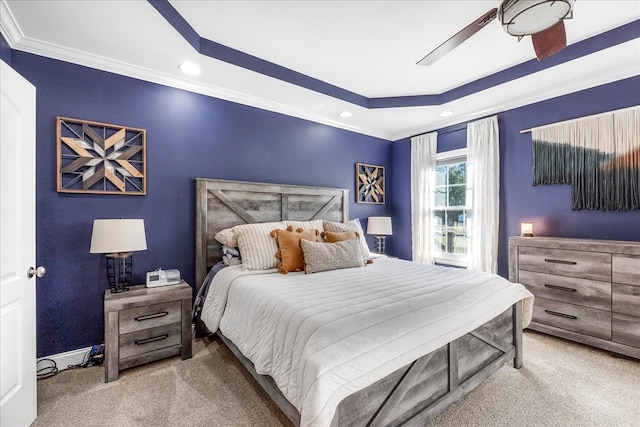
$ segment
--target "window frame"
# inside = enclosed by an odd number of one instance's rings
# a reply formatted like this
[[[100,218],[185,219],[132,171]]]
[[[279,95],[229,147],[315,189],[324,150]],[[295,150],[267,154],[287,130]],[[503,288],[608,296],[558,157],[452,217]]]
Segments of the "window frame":
[[[465,199],[467,206],[461,207],[450,207],[435,206],[435,184],[434,187],[434,206],[432,210],[432,218],[435,218],[435,210],[458,210],[462,209],[467,211],[467,215],[472,214],[472,206],[469,206],[470,194],[468,155],[468,149],[466,148],[452,150],[441,152],[436,154],[436,167],[446,165],[463,162],[467,163],[467,171],[466,194]],[[467,267],[469,252],[463,255],[457,254],[444,253],[436,250],[432,239],[431,243],[434,254],[434,262],[437,264],[459,267]]]

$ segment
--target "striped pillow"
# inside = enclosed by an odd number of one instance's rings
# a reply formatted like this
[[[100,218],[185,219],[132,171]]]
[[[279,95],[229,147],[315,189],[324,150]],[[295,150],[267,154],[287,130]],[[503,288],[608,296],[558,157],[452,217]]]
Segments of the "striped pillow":
[[[323,221],[323,225],[324,231],[333,232],[341,232],[352,231],[358,233],[359,237],[362,255],[365,258],[370,256],[371,254],[364,234],[359,220],[360,219],[356,218],[346,223],[340,223],[328,221]]]
[[[292,226],[295,231],[300,228],[304,230],[311,230],[313,229],[321,231],[323,230],[323,220],[300,221],[286,220],[284,222],[286,226]]]
[[[243,224],[233,227],[233,232],[237,235],[238,245],[242,258],[242,265],[244,270],[264,270],[276,268],[279,261],[275,256],[278,249],[276,242],[270,235],[273,230],[286,228],[283,222],[273,222],[271,223]]]

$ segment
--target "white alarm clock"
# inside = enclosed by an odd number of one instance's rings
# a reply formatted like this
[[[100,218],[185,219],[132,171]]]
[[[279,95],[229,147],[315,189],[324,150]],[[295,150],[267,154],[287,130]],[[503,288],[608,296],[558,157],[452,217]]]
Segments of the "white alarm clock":
[[[146,287],[156,287],[177,284],[181,282],[180,271],[177,269],[163,270],[159,269],[146,273]]]

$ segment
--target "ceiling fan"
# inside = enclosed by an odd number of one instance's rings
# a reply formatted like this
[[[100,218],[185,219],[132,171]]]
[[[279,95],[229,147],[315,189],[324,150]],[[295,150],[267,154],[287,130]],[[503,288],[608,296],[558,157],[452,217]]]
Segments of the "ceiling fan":
[[[491,9],[436,48],[419,61],[417,65],[426,66],[432,64],[468,39],[488,24],[498,17],[504,29],[507,33],[520,39],[526,36],[531,36],[537,59],[542,60],[560,51],[566,47],[566,34],[563,20],[572,18],[574,0],[503,0],[498,8]]]

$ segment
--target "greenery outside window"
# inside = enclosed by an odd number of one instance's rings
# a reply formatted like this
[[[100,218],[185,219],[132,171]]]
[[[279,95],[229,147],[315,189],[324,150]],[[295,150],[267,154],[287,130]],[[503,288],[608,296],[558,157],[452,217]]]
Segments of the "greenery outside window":
[[[470,225],[471,211],[468,182],[467,149],[437,153],[436,164],[435,203],[433,212],[434,216],[434,236],[433,240],[435,259],[436,263],[465,267],[467,263],[467,256],[470,240]]]

